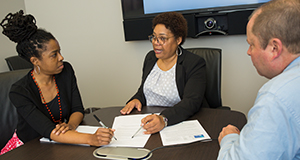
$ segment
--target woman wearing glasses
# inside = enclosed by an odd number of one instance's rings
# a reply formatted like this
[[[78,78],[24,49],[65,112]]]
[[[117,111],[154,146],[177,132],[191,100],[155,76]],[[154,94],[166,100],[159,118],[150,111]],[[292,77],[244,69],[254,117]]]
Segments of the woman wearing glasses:
[[[142,80],[141,84],[136,94],[129,100],[124,108],[120,112],[123,114],[128,114],[135,108],[140,112],[142,106],[162,106],[169,107],[158,115],[149,115],[142,119],[142,124],[146,130],[144,134],[150,134],[158,132],[166,126],[175,124],[187,119],[200,109],[204,95],[206,82],[205,65],[206,67],[205,60],[198,56],[185,50],[181,46],[184,42],[187,35],[187,23],[185,19],[181,14],[174,12],[167,12],[156,16],[153,20],[153,34],[148,37],[153,46],[153,50],[146,55],[144,62]]]

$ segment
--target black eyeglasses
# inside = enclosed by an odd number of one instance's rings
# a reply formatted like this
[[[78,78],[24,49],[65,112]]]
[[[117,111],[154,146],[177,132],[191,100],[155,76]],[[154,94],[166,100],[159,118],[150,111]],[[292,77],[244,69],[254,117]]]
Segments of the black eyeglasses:
[[[153,40],[158,42],[158,43],[162,45],[165,44],[166,41],[170,38],[174,37],[176,36],[168,37],[162,37],[164,36],[157,37],[153,35],[148,36],[149,39],[152,44]]]

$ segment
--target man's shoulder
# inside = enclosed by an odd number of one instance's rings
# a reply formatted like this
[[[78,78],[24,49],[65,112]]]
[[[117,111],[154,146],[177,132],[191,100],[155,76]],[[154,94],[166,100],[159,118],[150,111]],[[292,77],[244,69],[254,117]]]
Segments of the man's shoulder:
[[[298,92],[300,89],[300,66],[295,66],[295,67],[285,71],[268,81],[262,88],[262,90],[266,90],[274,92],[274,93],[279,92],[286,92],[284,91],[299,89]]]

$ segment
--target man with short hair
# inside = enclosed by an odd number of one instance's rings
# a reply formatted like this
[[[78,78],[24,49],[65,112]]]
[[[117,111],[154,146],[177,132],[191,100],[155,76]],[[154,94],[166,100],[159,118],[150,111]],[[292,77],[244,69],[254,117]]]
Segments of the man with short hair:
[[[248,113],[248,122],[240,132],[234,125],[229,125],[223,128],[219,135],[219,139],[220,149],[218,159],[223,160],[231,159],[235,160],[239,159],[264,160],[268,159],[273,160],[281,159],[285,160],[300,159],[300,56],[300,0],[272,0],[260,7],[251,15],[247,27],[247,41],[250,46],[247,52],[260,75],[270,79],[259,91],[254,105]]]

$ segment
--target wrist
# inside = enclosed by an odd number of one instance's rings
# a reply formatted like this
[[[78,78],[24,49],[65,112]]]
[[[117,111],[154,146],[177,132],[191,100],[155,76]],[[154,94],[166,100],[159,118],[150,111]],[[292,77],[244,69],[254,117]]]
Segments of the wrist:
[[[75,130],[76,129],[78,125],[70,123],[68,124],[69,126],[70,131],[71,130]]]
[[[168,120],[164,115],[160,115],[162,118],[164,123],[164,127],[166,127],[168,124]]]
[[[93,136],[95,135],[92,134],[87,134],[86,139],[86,143],[91,146],[93,146],[94,145],[93,140],[94,140]]]

